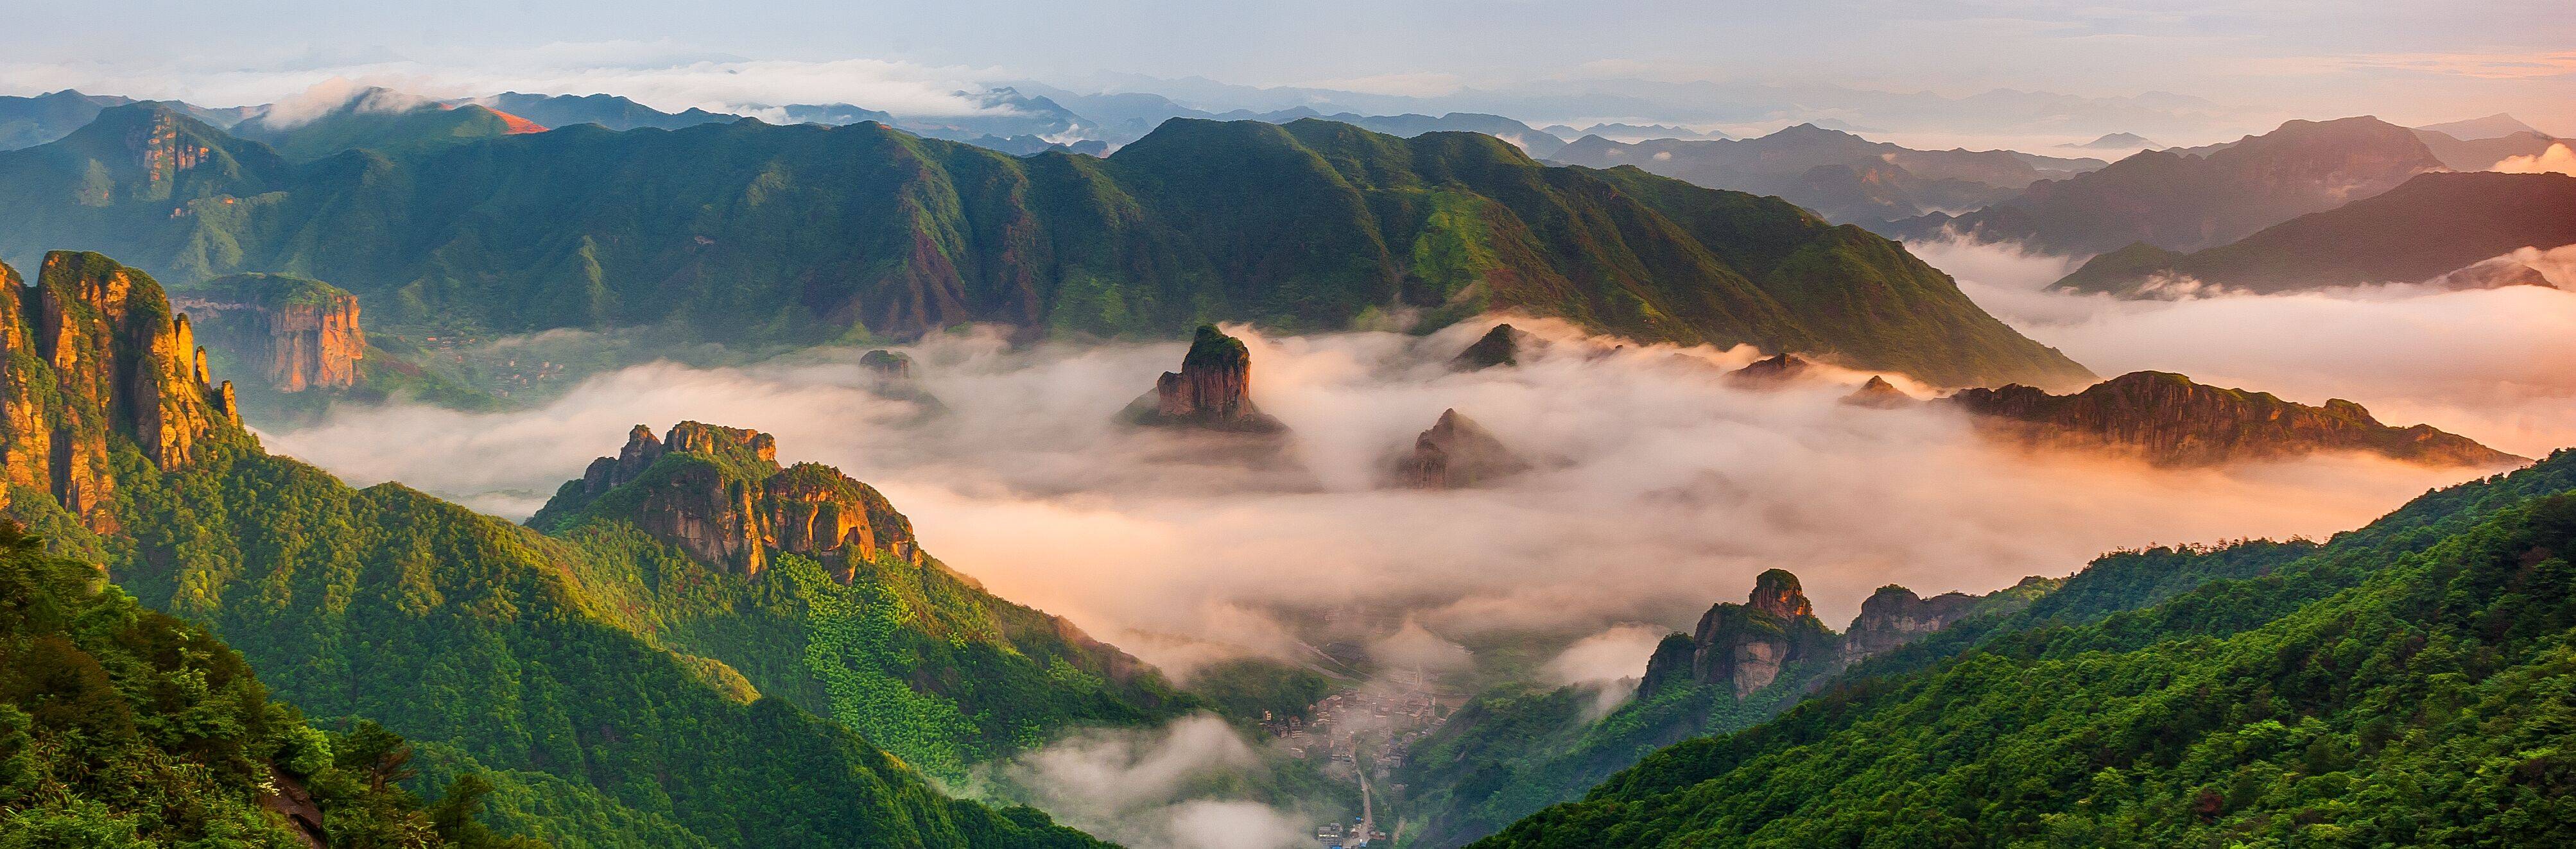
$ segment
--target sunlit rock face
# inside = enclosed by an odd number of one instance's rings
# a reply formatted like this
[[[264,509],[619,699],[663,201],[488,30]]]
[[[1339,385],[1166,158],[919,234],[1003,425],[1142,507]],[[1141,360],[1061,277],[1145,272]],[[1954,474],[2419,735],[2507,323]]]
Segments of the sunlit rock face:
[[[359,383],[368,343],[360,324],[361,308],[356,295],[320,281],[286,275],[253,273],[216,278],[173,296],[174,302],[198,316],[209,342],[255,368],[271,388],[284,394],[320,389],[346,389]]]
[[[1153,391],[1139,398],[1120,415],[1127,421],[1136,425],[1254,434],[1282,434],[1286,427],[1276,419],[1259,411],[1251,399],[1251,359],[1247,345],[1211,326],[1200,326],[1179,372],[1162,373]]]
[[[54,252],[46,256],[32,291],[14,270],[0,265],[0,411],[0,451],[9,484],[52,495],[61,507],[93,530],[110,531],[117,525],[108,508],[116,486],[110,435],[124,435],[160,471],[174,471],[200,458],[209,442],[242,433],[230,383],[209,385],[209,367],[187,316],[175,313],[159,285],[146,275],[94,253]]]
[[[909,562],[919,557],[911,525],[880,493],[830,467],[809,463],[780,468],[774,438],[763,432],[682,421],[658,440],[647,426],[636,425],[618,456],[595,458],[581,479],[567,482],[529,524],[544,530],[592,516],[627,520],[643,531],[703,562],[753,576],[765,571],[779,552],[810,556],[841,581],[849,581],[857,562],[888,555]]]
[[[1982,417],[1992,430],[2034,445],[2093,449],[2135,455],[2156,466],[2206,466],[2246,460],[2284,459],[2324,451],[2364,452],[2423,465],[2498,468],[2523,464],[2529,460],[2490,449],[2472,440],[2422,425],[2400,428],[2381,424],[2357,403],[2335,398],[2320,408],[2287,401],[2270,394],[2206,386],[2178,374],[2141,371],[2106,381],[2076,394],[2059,396],[2026,386],[1963,390],[1947,400]]]

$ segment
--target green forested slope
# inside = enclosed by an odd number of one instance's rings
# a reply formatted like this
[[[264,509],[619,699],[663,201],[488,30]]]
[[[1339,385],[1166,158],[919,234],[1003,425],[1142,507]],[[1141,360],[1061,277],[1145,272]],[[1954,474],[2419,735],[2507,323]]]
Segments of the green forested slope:
[[[368,723],[336,736],[309,726],[295,708],[273,700],[240,655],[202,628],[142,607],[88,564],[48,554],[12,523],[0,520],[0,847],[266,847],[298,849],[323,841],[335,846],[496,847],[529,845],[496,838],[473,818],[482,784],[477,776],[446,784],[446,799],[427,811],[401,785],[409,754],[402,740]]]
[[[0,448],[14,453],[44,447],[101,460],[54,469],[10,462],[9,516],[52,533],[59,549],[95,554],[141,603],[205,624],[234,647],[278,692],[317,716],[367,718],[416,741],[433,775],[491,771],[490,822],[563,845],[710,846],[1088,846],[1094,842],[1026,808],[994,809],[945,797],[921,774],[844,727],[781,698],[762,698],[730,667],[665,646],[600,578],[613,572],[589,551],[390,483],[356,490],[301,462],[264,454],[223,403],[230,394],[191,382],[185,322],[173,316],[153,279],[95,255],[53,254],[44,266],[42,297],[10,295],[0,322],[8,379],[0,382]]]
[[[2553,845],[2571,840],[2576,772],[2565,746],[2576,714],[2576,605],[2566,553],[2576,535],[2576,453],[2562,452],[2534,468],[2429,494],[2374,524],[2311,549],[2261,544],[2159,554],[2161,571],[2235,573],[2141,609],[2092,618],[2079,612],[2097,602],[2025,610],[2020,629],[1988,629],[1977,644],[1944,660],[1894,661],[1758,727],[1672,746],[1597,788],[1583,801],[1547,809],[1483,843],[1490,846],[1971,845]],[[2138,570],[2104,589],[2156,594],[2154,574]]]
[[[176,281],[261,270],[330,280],[361,295],[373,320],[505,331],[665,323],[729,343],[800,342],[856,336],[901,336],[974,320],[1107,335],[1171,336],[1219,319],[1304,331],[1376,324],[1410,313],[1437,325],[1485,310],[1520,309],[1642,339],[1797,350],[1946,383],[2073,383],[2088,373],[1984,314],[1944,276],[1885,240],[1772,200],[1702,188],[1636,171],[1545,167],[1488,135],[1436,132],[1405,140],[1314,119],[1288,124],[1176,120],[1105,159],[1052,152],[1023,159],[871,125],[777,127],[753,122],[614,132],[588,125],[413,151],[351,150],[300,164],[151,104],[109,109],[91,126],[51,145],[0,154],[0,257],[67,245],[109,251]]]

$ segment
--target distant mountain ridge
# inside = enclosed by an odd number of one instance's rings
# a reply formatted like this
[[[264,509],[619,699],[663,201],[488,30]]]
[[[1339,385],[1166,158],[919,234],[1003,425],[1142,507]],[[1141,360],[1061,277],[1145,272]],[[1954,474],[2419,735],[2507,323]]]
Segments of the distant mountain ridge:
[[[2321,211],[2388,190],[2417,174],[2446,167],[2412,131],[2366,116],[2321,122],[2291,121],[2269,133],[2203,149],[2144,151],[2091,173],[2034,183],[2020,193],[1974,212],[1954,216],[1938,212],[1890,226],[1884,232],[1907,238],[1937,238],[1953,235],[1984,241],[2016,241],[2043,252],[2073,254],[2103,253],[2140,241],[2168,250],[2189,251],[2226,243],[2299,215]]]
[[[2509,114],[2501,112],[2479,118],[2427,125],[2415,129],[2439,133],[2463,140],[2491,139],[2523,134],[2545,134]]]
[[[1174,334],[1216,319],[1292,328],[1344,328],[1365,315],[1414,310],[1435,325],[1489,311],[1522,310],[1637,338],[1799,351],[1951,385],[2011,381],[2063,384],[2089,375],[1976,308],[1946,276],[1876,235],[1823,223],[1784,203],[1698,188],[1635,171],[1548,168],[1489,136],[1441,132],[1402,140],[1316,119],[1283,125],[1177,120],[1106,159],[1049,154],[1022,160],[870,125],[777,127],[750,122],[623,134],[583,125],[386,157],[331,156],[301,165],[161,107],[124,106],[56,144],[0,154],[0,257],[60,242],[109,246],[177,280],[280,268],[349,288],[383,321],[466,321],[506,331],[683,321],[707,328],[755,328],[749,342],[913,335],[970,320],[1096,334]]]
[[[2333,398],[2320,408],[2290,402],[2266,393],[2206,386],[2179,374],[2139,371],[2114,378],[2072,395],[2053,395],[2026,386],[1964,389],[1945,402],[1994,421],[2003,431],[2036,446],[2073,447],[2133,455],[2159,466],[2207,466],[2236,462],[2284,459],[2325,452],[2359,452],[2422,465],[2504,469],[2530,460],[2490,449],[2472,440],[2421,424],[2400,428],[2381,424],[2356,402]]]
[[[2381,194],[2277,224],[2228,244],[2183,255],[2142,243],[2097,256],[2050,287],[2057,290],[2136,297],[2157,297],[2161,286],[2213,287],[2220,291],[2275,293],[2364,284],[2420,282],[2526,247],[2545,249],[2576,243],[2576,177],[2559,174],[2481,173],[2425,173]]]
[[[2040,180],[2104,167],[2098,159],[2046,157],[2009,151],[1919,151],[1808,123],[1756,138],[1712,141],[1656,140],[1625,144],[1595,135],[1576,140],[1547,158],[1561,163],[1606,168],[1627,165],[1708,187],[1775,195],[1814,210],[1831,220],[1873,226],[1922,214],[1928,210],[1974,208],[1999,200]]]

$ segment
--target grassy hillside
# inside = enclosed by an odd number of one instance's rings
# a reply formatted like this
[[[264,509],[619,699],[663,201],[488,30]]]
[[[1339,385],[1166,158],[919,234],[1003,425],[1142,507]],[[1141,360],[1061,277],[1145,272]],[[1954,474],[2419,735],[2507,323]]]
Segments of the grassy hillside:
[[[2576,620],[2566,553],[2576,537],[2576,453],[2562,452],[2530,469],[2429,494],[2369,526],[2314,547],[2255,543],[2106,560],[2104,589],[2163,599],[2143,608],[2100,615],[2101,597],[2032,605],[2019,620],[1951,633],[1885,659],[1853,680],[1747,731],[1674,745],[1596,788],[1582,801],[1547,809],[1480,846],[1996,845],[2552,845],[2570,840],[2572,771],[2563,732],[2576,713],[2570,636]],[[2178,594],[2165,585],[2172,574],[2223,576]]]
[[[63,244],[113,251],[174,280],[264,270],[330,280],[361,295],[374,321],[500,331],[652,324],[737,344],[903,336],[973,320],[1100,335],[1169,336],[1220,319],[1294,330],[1335,329],[1412,314],[1435,326],[1486,310],[1521,309],[1643,339],[1802,351],[1948,383],[2069,383],[2088,376],[2079,366],[1987,317],[1945,277],[1882,238],[1829,224],[1787,204],[1633,172],[1546,167],[1490,136],[1436,132],[1405,140],[1330,122],[1265,123],[1176,120],[1105,159],[1056,153],[1019,158],[870,125],[775,127],[753,122],[620,132],[584,125],[396,155],[354,150],[301,164],[168,111],[141,105],[107,110],[95,124],[54,144],[0,155],[0,257]]]

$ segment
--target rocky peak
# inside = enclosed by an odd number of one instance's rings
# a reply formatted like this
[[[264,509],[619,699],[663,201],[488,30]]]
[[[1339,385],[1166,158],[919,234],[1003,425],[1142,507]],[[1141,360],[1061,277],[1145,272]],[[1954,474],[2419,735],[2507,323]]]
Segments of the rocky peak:
[[[637,424],[630,430],[629,440],[616,457],[597,457],[586,469],[581,482],[585,495],[593,498],[636,479],[665,453],[664,444],[648,426]]]
[[[1769,569],[1759,575],[1747,602],[1752,608],[1782,619],[1794,619],[1813,616],[1812,605],[1803,594],[1801,585],[1795,575],[1783,569]]]
[[[882,349],[869,351],[860,358],[859,364],[881,383],[890,384],[909,384],[913,379],[913,360],[904,353]]]
[[[636,425],[618,456],[595,458],[581,479],[567,482],[529,524],[542,529],[559,529],[593,519],[623,520],[709,564],[748,575],[762,574],[781,553],[811,557],[840,581],[850,581],[858,563],[884,556],[917,563],[919,555],[909,522],[880,493],[828,466],[807,462],[784,468],[777,466],[774,437],[761,432],[689,421],[675,424],[661,440],[646,426]]]
[[[1183,427],[1222,431],[1268,434],[1286,430],[1279,421],[1259,411],[1250,399],[1251,361],[1247,345],[1211,326],[1200,326],[1179,372],[1163,372],[1154,390],[1131,404],[1121,416],[1135,424],[1162,427]]]
[[[763,432],[705,424],[693,421],[684,421],[673,426],[665,440],[665,451],[704,454],[724,462],[767,471],[776,471],[776,450],[774,437]]]
[[[2059,396],[2026,386],[1963,390],[1947,400],[1978,416],[1995,431],[2031,445],[2102,450],[2130,454],[2163,466],[2206,466],[2246,460],[2281,459],[2322,452],[2364,452],[2418,464],[2445,466],[2506,467],[2529,461],[2424,425],[2399,428],[2382,425],[2358,404],[2337,398],[2318,408],[2287,401],[2270,394],[2201,385],[2180,374],[2141,371],[2105,381],[2076,394]]]
[[[1450,361],[1449,366],[1454,371],[1472,371],[1501,366],[1514,366],[1518,364],[1517,359],[1527,334],[1506,323],[1497,325],[1479,338]]]
[[[9,484],[50,493],[61,506],[96,531],[116,527],[106,509],[115,486],[111,457],[118,436],[131,441],[144,458],[163,471],[176,470],[200,457],[207,442],[242,432],[230,384],[209,385],[209,368],[187,316],[175,313],[159,285],[148,276],[95,253],[53,252],[47,255],[31,293],[13,268],[0,270],[0,450]]]
[[[889,399],[909,402],[915,405],[921,414],[933,414],[944,412],[944,405],[921,385],[916,373],[914,360],[908,355],[898,351],[880,349],[869,351],[860,358],[859,365],[869,378],[870,388],[876,395]]]
[[[1671,636],[1660,644],[1640,685],[1640,698],[1651,698],[1661,691],[1685,682],[1724,686],[1738,699],[1771,686],[1791,664],[1812,660],[1831,660],[1837,648],[1833,634],[1816,619],[1793,574],[1775,568],[1759,575],[1748,604],[1719,603],[1707,612],[1689,637],[1687,653]]]
[[[1843,661],[1849,663],[1882,653],[1947,626],[1975,609],[1979,597],[1956,592],[1945,593],[1926,600],[1903,586],[1889,585],[1881,588],[1863,602],[1860,612],[1843,637]]]
[[[1813,364],[1807,360],[1792,354],[1783,353],[1756,361],[1728,375],[1730,382],[1743,386],[1758,388],[1774,388],[1802,378],[1813,368]]]
[[[1529,465],[1513,453],[1490,431],[1454,410],[1445,410],[1434,426],[1419,435],[1411,451],[1400,456],[1394,464],[1397,481],[1406,486],[1429,489],[1446,489],[1471,487],[1526,470]]]
[[[1705,614],[1692,634],[1673,633],[1661,642],[1650,659],[1637,696],[1642,700],[1681,685],[1710,684],[1726,686],[1739,699],[1773,686],[1814,686],[1855,662],[1916,640],[1972,615],[2010,613],[2059,585],[2057,579],[2029,578],[2010,588],[1979,597],[1953,592],[1926,599],[1901,586],[1883,586],[1868,599],[1846,633],[1837,636],[1816,619],[1795,575],[1775,568],[1761,574],[1746,604],[1717,603]]]
[[[1916,399],[1880,376],[1873,376],[1856,390],[1842,399],[1842,403],[1857,406],[1885,409],[1902,408],[1916,403]]]
[[[278,392],[293,393],[316,388],[341,390],[357,383],[368,343],[360,324],[360,307],[356,295],[319,281],[274,274],[239,274],[216,279],[197,289],[173,297],[179,304],[209,316],[209,332],[251,360],[264,364],[265,377]]]

